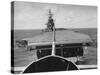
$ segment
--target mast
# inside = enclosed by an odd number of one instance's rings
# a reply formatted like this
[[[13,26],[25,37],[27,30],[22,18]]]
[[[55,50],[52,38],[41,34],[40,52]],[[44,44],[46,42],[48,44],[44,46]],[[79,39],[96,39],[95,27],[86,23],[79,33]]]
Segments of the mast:
[[[52,25],[53,23],[52,35],[52,55],[55,55],[55,44],[56,40],[55,35],[55,26],[54,21],[52,17],[53,17],[53,13],[52,15],[51,10],[49,10],[49,12],[51,16],[51,18],[53,22]]]
[[[51,31],[52,35],[52,54],[50,55],[55,55],[55,40],[56,42],[55,35],[55,26],[54,22],[53,15],[50,9],[49,10],[49,17],[48,21],[47,26],[48,31]]]
[[[55,25],[53,28],[53,35],[52,40],[53,38],[52,45],[52,55],[55,55],[55,41],[56,43],[55,34]]]

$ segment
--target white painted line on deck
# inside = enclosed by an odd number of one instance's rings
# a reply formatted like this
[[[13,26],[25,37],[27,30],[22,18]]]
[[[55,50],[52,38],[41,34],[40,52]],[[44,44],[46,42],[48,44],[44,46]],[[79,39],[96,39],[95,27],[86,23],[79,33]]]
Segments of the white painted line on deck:
[[[78,65],[76,66],[82,69],[83,67],[83,69],[86,68],[97,68],[97,65]]]

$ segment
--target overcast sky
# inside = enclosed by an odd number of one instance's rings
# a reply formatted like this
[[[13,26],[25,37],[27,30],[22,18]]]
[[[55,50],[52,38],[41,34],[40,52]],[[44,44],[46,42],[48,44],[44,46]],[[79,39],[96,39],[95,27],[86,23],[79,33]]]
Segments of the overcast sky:
[[[55,19],[55,24],[56,28],[96,28],[97,26],[97,7],[95,6],[81,6],[77,5],[57,4],[52,4],[42,3],[26,2],[15,2],[14,9],[14,29],[43,29],[47,26],[45,24],[47,23],[48,17],[48,10],[51,9],[53,14],[54,14],[53,18]]]

